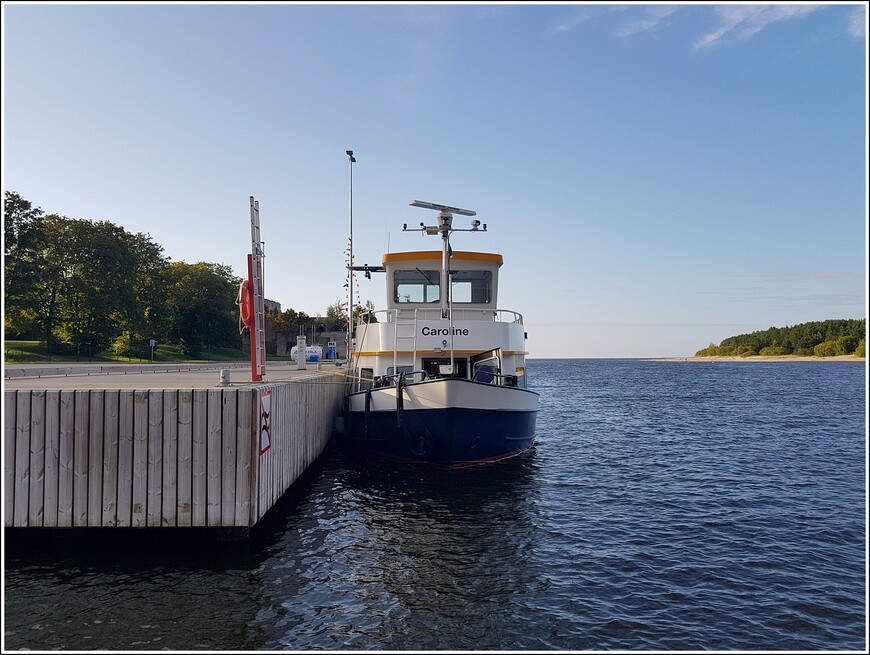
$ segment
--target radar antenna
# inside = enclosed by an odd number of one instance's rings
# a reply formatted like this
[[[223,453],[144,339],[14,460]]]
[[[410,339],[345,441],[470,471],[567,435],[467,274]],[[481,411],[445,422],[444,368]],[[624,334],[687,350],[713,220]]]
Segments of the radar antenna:
[[[471,223],[471,228],[462,229],[452,227],[453,214],[468,216],[476,216],[476,211],[465,209],[434,203],[415,200],[409,201],[410,206],[439,211],[437,225],[432,226],[428,226],[421,222],[419,228],[408,228],[407,224],[403,224],[403,231],[419,231],[424,234],[433,235],[440,233],[445,239],[448,238],[450,233],[456,231],[465,231],[474,232],[487,230],[486,224],[481,225],[480,220],[473,220]]]
[[[481,225],[479,220],[472,220],[470,228],[453,228],[453,214],[468,216],[476,216],[476,211],[423,201],[411,200],[410,206],[438,211],[437,224],[429,226],[421,222],[419,228],[408,229],[407,223],[403,225],[403,231],[418,231],[426,235],[436,235],[440,233],[442,237],[442,284],[446,285],[447,293],[441,294],[441,311],[443,319],[449,319],[450,359],[450,374],[454,374],[454,337],[452,307],[452,285],[450,281],[450,260],[453,256],[453,252],[449,242],[450,233],[457,231],[475,232],[488,230],[486,224]]]

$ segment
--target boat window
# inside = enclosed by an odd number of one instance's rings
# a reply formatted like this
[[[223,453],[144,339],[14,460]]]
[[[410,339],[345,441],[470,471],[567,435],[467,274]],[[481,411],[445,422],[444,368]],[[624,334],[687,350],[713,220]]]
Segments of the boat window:
[[[386,370],[385,374],[388,378],[386,384],[388,386],[396,386],[396,377],[390,377],[396,375],[396,369],[390,365]],[[398,373],[412,374],[413,366],[398,366]],[[412,382],[416,381],[417,374],[412,375],[406,375],[406,382]]]
[[[492,271],[470,270],[471,271],[454,271],[450,272],[452,301],[456,303],[489,303],[492,299]]]
[[[450,358],[440,358],[436,359],[423,359],[423,369],[429,377],[444,377],[441,372],[441,366],[449,366],[451,362]],[[468,360],[464,358],[454,358],[453,364],[454,368],[454,373],[451,377],[455,377],[467,379],[468,375]]]
[[[500,363],[496,357],[475,362],[473,366],[473,371],[472,380],[491,384],[496,381],[496,377],[499,373]]]
[[[431,270],[412,269],[414,270],[398,270],[394,272],[394,301],[398,303],[425,303],[438,302],[440,298],[440,271]]]

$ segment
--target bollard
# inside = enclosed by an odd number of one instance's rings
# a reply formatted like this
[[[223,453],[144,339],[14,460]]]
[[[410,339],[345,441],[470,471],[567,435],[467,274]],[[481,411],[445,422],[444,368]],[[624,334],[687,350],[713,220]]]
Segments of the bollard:
[[[230,369],[220,369],[220,386],[226,386],[230,384]]]
[[[304,370],[306,367],[306,340],[305,336],[297,336],[297,353],[296,357],[297,367],[298,370]]]

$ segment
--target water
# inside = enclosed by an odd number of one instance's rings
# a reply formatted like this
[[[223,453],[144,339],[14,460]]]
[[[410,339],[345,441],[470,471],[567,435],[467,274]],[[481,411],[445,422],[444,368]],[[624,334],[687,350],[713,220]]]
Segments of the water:
[[[531,382],[541,395],[537,448],[521,457],[484,468],[434,473],[355,457],[334,446],[254,532],[248,543],[215,543],[189,532],[63,534],[50,539],[6,533],[4,646],[14,649],[273,650],[864,650],[866,644],[866,377],[861,364],[807,363],[702,363],[588,360],[530,361]]]

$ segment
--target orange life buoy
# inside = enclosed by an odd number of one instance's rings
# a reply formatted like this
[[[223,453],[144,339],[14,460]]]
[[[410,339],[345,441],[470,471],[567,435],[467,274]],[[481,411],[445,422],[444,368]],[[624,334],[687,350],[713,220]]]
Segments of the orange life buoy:
[[[249,280],[244,280],[240,285],[238,297],[236,302],[239,306],[240,316],[242,323],[245,327],[250,327],[253,315],[252,308],[253,301],[251,284]]]

